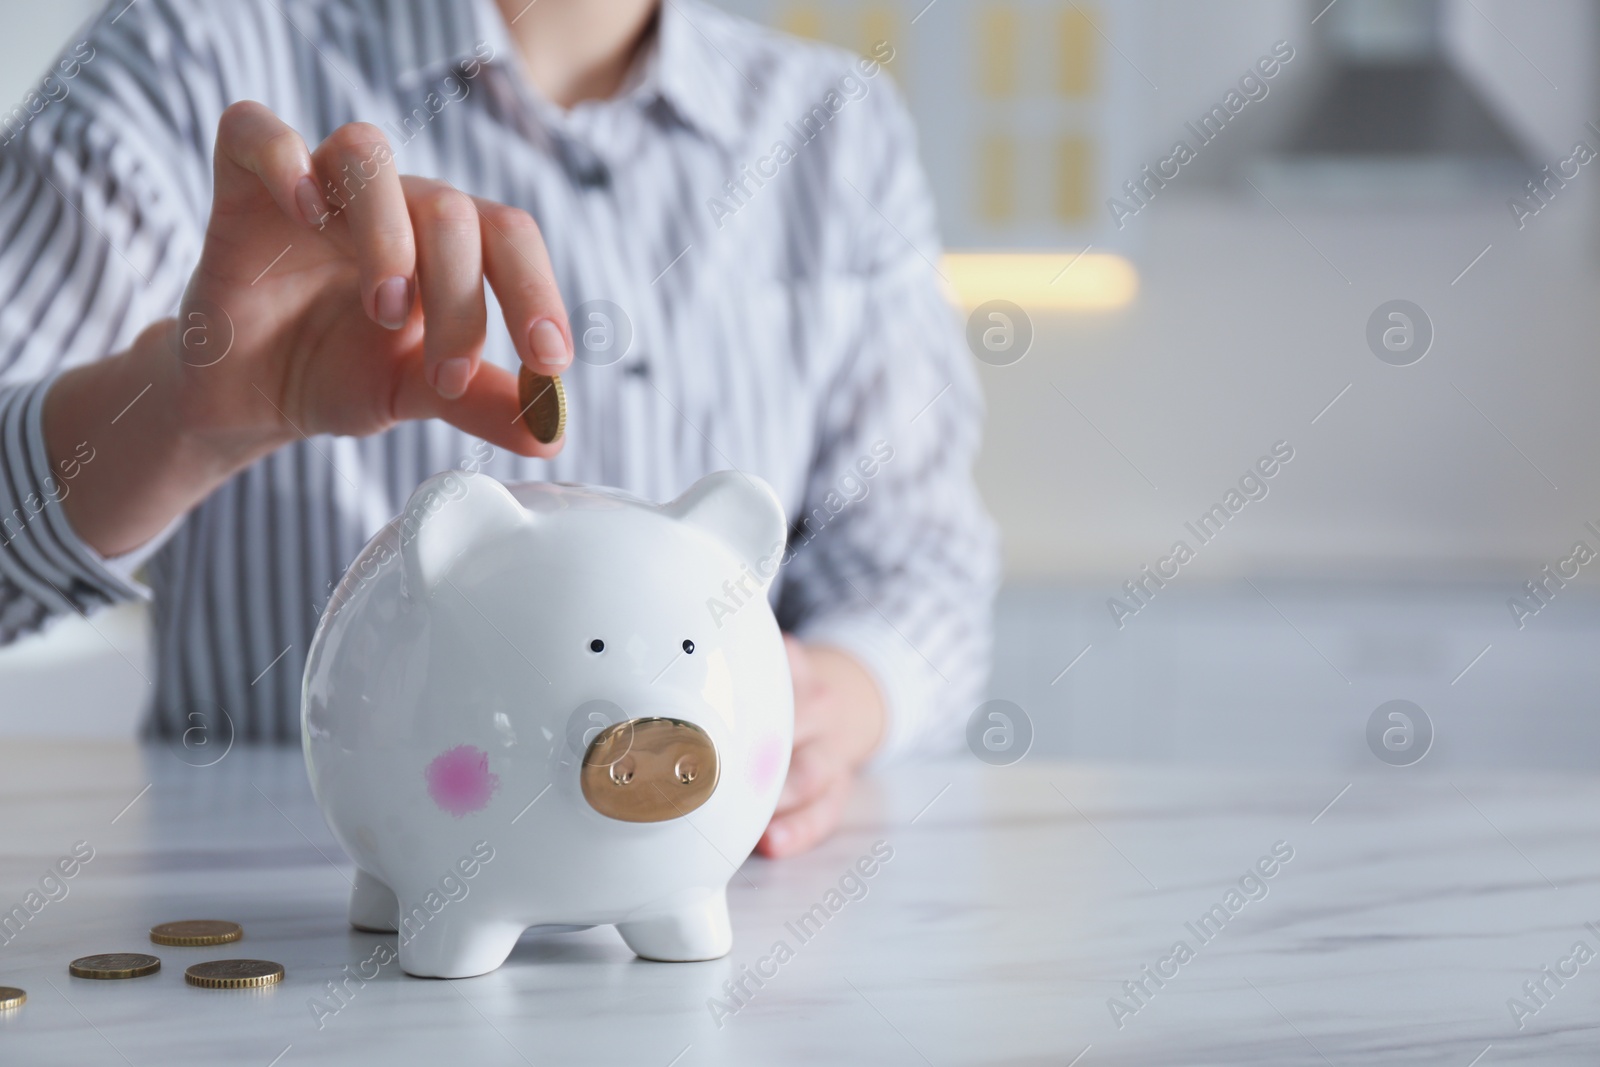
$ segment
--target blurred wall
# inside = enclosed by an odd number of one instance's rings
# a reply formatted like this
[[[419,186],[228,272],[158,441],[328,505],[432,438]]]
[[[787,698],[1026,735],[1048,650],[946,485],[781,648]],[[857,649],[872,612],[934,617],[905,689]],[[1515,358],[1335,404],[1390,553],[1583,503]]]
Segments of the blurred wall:
[[[1445,32],[1494,106],[1512,119],[1537,151],[1546,156],[1566,155],[1594,110],[1595,88],[1596,9],[1591,0],[1544,0],[1536,5],[1517,0],[1450,0]]]
[[[51,3],[13,2],[5,4],[5,32],[0,34],[0,100],[12,106],[39,80],[49,67],[53,58],[75,30],[103,5],[95,0],[55,0]]]
[[[1277,441],[1289,441],[1296,454],[1188,570],[1184,580],[1257,572],[1431,579],[1537,569],[1568,551],[1588,520],[1600,521],[1599,426],[1591,413],[1597,390],[1597,282],[1587,212],[1575,201],[1519,235],[1503,206],[1380,212],[1356,217],[1315,206],[1279,204],[1292,223],[1259,198],[1219,194],[1153,205],[1137,303],[1123,312],[1093,319],[1040,318],[1034,350],[1016,366],[981,369],[991,415],[979,467],[982,489],[1004,528],[1009,577],[1126,577],[1161,555]],[[1365,343],[1367,318],[1379,304],[1397,296],[1420,303],[1435,324],[1433,348],[1419,364],[1401,369],[1378,362]],[[1456,284],[1451,281],[1491,244],[1488,253]]]
[[[1400,193],[1334,187],[1334,196],[1249,184],[1249,159],[1296,119],[1324,65],[1313,20],[1326,3],[1268,0],[1051,3],[1034,0],[919,0],[862,7],[824,0],[723,0],[725,6],[860,49],[872,29],[892,33],[900,59],[890,66],[917,114],[950,245],[991,244],[982,197],[954,172],[982,173],[994,127],[1050,138],[1042,113],[1062,129],[1105,132],[1093,214],[1070,224],[1040,204],[1014,231],[1021,245],[1055,247],[1062,267],[1086,244],[1127,254],[1141,275],[1137,301],[1113,314],[1064,315],[1031,309],[1037,333],[1030,354],[1011,367],[980,367],[990,413],[979,479],[1004,533],[1011,579],[1074,578],[1117,584],[1160,556],[1277,441],[1288,441],[1296,457],[1185,573],[1186,583],[1250,573],[1427,579],[1520,573],[1563,555],[1600,511],[1591,405],[1597,383],[1593,187],[1600,178],[1586,171],[1520,231],[1507,206],[1515,181],[1473,190],[1413,183]],[[1595,7],[1584,0],[1531,5],[1504,0],[1451,0],[1444,8],[1447,41],[1489,106],[1543,164],[1565,156],[1580,137],[1600,146],[1583,124],[1594,110]],[[1070,11],[1091,19],[1089,62],[1102,72],[1087,117],[1052,98],[1048,78],[1024,74],[998,103],[984,73],[997,19],[1047,39]],[[1280,39],[1297,53],[1258,100],[1136,216],[1109,226],[1104,199],[1159,159]],[[1421,305],[1436,333],[1428,356],[1409,368],[1380,363],[1366,343],[1367,319],[1381,303],[1399,297]],[[1059,61],[1017,45],[1017,62]]]

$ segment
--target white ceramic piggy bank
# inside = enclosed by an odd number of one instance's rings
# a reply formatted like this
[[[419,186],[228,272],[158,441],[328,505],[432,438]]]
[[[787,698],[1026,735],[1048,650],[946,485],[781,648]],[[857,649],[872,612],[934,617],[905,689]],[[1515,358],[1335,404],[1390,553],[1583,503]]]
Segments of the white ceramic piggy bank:
[[[349,910],[355,927],[400,933],[400,967],[417,976],[466,977],[498,968],[527,927],[614,925],[635,954],[664,962],[717,958],[732,948],[725,884],[764,832],[786,773],[793,729],[792,689],[782,637],[765,596],[787,528],[782,506],[764,481],[735,472],[712,473],[668,505],[653,506],[612,490],[548,484],[503,485],[488,476],[450,471],[420,486],[406,509],[365,547],[337,589],[310,648],[303,693],[303,738],[312,789],[333,832],[359,868]]]

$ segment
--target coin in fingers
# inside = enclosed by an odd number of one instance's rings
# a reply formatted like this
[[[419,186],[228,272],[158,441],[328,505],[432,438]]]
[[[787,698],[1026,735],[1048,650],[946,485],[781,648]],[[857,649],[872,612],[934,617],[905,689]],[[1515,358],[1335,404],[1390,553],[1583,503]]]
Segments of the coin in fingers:
[[[550,376],[538,374],[523,366],[519,375],[519,401],[523,421],[535,438],[542,443],[549,444],[561,438],[566,428],[567,407],[564,387],[560,376]]]

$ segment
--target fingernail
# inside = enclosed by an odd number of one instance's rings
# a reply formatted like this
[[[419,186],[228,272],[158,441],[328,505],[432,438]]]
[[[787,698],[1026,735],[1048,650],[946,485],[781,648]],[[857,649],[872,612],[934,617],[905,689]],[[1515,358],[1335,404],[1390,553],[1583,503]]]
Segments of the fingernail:
[[[530,347],[535,361],[548,370],[559,370],[568,361],[568,353],[564,335],[558,326],[550,319],[539,319],[530,330]]]
[[[380,325],[392,330],[398,330],[404,326],[409,315],[410,307],[409,281],[399,276],[386,279],[377,286],[375,301],[376,316]]]
[[[309,177],[303,177],[297,185],[296,196],[299,207],[307,223],[314,228],[319,228],[323,225],[327,210],[314,182]]]
[[[769,846],[775,850],[781,850],[788,842],[791,836],[789,830],[770,825],[766,833]]]
[[[472,366],[470,359],[459,357],[454,357],[444,361],[435,368],[433,386],[442,398],[453,400],[463,395],[471,378]]]

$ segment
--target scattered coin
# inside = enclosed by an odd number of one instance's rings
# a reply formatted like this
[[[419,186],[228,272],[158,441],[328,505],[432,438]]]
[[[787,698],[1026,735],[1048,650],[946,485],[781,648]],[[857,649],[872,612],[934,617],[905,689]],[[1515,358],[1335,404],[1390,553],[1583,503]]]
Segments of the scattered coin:
[[[137,953],[110,953],[82,957],[74,960],[69,965],[69,973],[77,977],[93,979],[124,979],[144,976],[157,972],[160,968],[160,961],[158,957]]]
[[[159,924],[150,930],[150,941],[159,945],[188,947],[216,945],[237,941],[242,938],[242,928],[236,923],[218,920],[187,920]]]
[[[566,418],[566,399],[560,376],[548,376],[536,374],[523,365],[519,375],[519,403],[522,409],[522,417],[529,430],[540,442],[548,444],[557,440],[564,434]]]
[[[270,961],[246,959],[227,959],[210,961],[194,964],[186,969],[185,976],[188,983],[197,987],[234,989],[260,987],[275,984],[283,978],[285,972],[281,965]]]
[[[10,1010],[21,1006],[27,1000],[27,995],[24,990],[14,987],[0,986],[0,1011]]]

